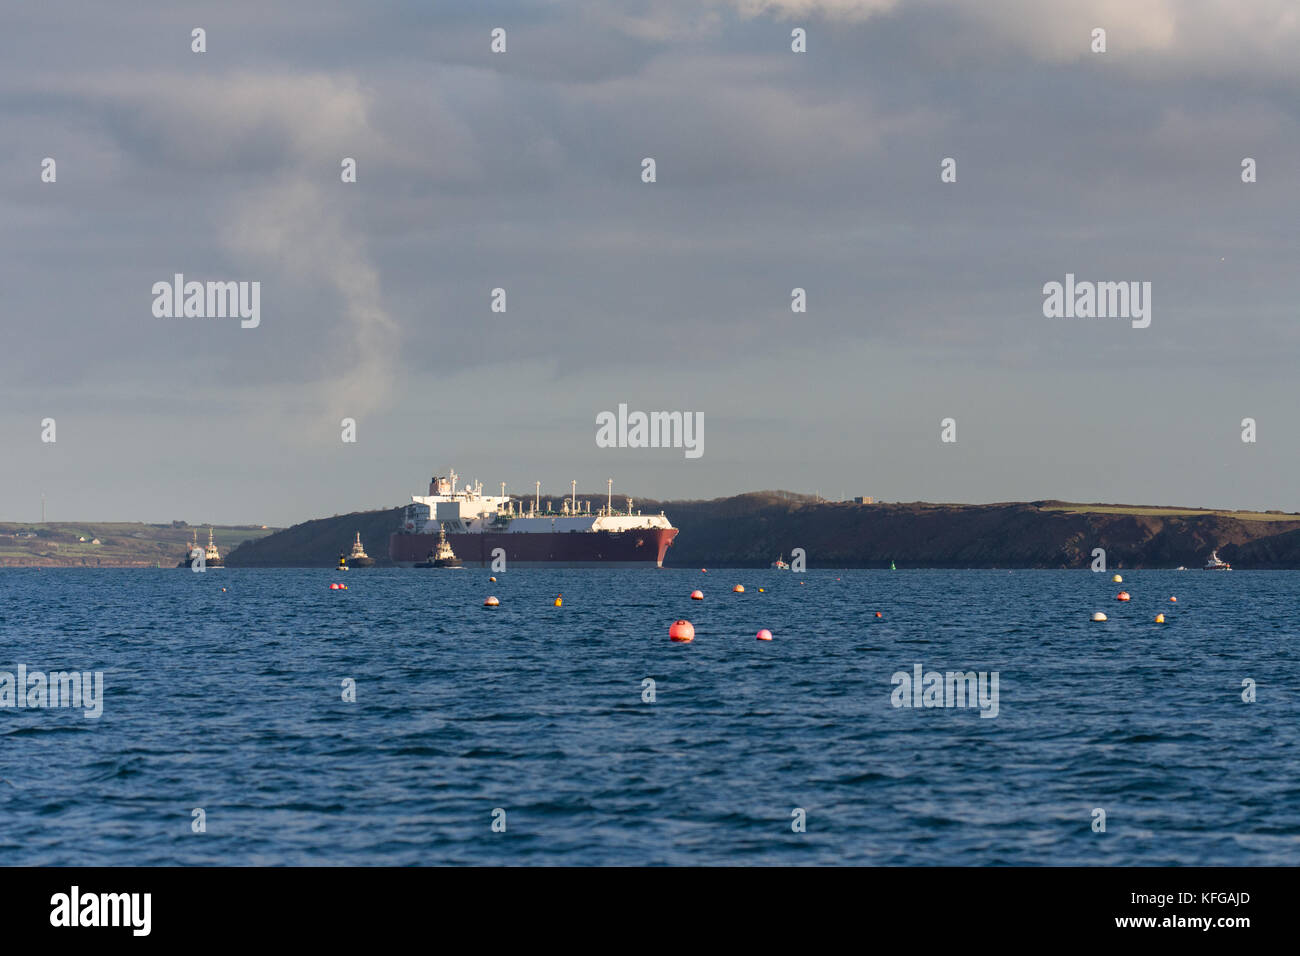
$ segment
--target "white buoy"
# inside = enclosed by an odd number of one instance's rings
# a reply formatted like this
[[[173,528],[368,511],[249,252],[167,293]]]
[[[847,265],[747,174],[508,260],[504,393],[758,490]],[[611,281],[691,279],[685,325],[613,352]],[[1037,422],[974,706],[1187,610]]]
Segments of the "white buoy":
[[[1101,612],[1094,612],[1091,618],[1092,621],[1097,622],[1104,622],[1108,620],[1107,615]]]

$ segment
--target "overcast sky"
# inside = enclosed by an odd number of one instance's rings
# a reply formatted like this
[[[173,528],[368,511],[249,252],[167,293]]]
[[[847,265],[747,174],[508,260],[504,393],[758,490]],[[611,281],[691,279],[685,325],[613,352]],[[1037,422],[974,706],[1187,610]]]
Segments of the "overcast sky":
[[[718,496],[765,488],[907,500],[979,502],[1044,498],[1300,510],[1300,305],[1300,7],[1292,0],[979,0],[566,0],[562,2],[49,2],[8,6],[0,43],[0,518],[36,520],[44,492],[50,519],[286,523],[402,502],[449,466],[494,490],[605,490],[665,498]],[[1043,317],[1043,286],[1070,273],[1080,280],[1151,282],[1151,323]],[[261,321],[154,317],[152,286],[180,272],[188,279],[261,282]],[[702,412],[705,450],[597,448],[596,414],[618,408]],[[808,313],[790,311],[792,288],[807,289]],[[341,183],[342,158],[357,159],[357,183]],[[641,182],[642,158],[656,159],[657,183]],[[956,443],[941,443],[941,419],[956,419]],[[357,420],[356,443],[341,441],[341,418]],[[940,182],[943,158],[956,159],[957,182]],[[1242,158],[1256,160],[1258,182],[1242,183]],[[793,28],[806,29],[807,53],[791,52]],[[489,310],[495,287],[507,290],[507,312]],[[193,27],[206,29],[206,53],[191,52]],[[1257,420],[1258,442],[1240,440],[1245,417]],[[506,53],[490,52],[495,27],[506,30]],[[43,158],[55,158],[57,181],[41,182]],[[1092,53],[1094,27],[1106,29],[1106,53]],[[44,418],[56,420],[56,442],[41,441]]]

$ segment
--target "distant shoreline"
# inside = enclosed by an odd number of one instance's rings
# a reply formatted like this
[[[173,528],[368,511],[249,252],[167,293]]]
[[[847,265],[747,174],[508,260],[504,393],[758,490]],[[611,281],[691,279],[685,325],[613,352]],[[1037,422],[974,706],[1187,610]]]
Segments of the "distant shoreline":
[[[1024,570],[1038,568],[1089,568],[1096,559],[1095,549],[1106,551],[1106,568],[1199,569],[1212,550],[1241,570],[1300,569],[1300,514],[1112,504],[1084,504],[1050,500],[982,505],[832,502],[786,492],[757,492],[706,501],[636,501],[647,512],[663,511],[681,532],[665,558],[665,567],[762,568],[802,547],[809,568],[887,568],[893,560],[901,568]],[[79,522],[0,522],[0,567],[176,567],[195,532],[206,542],[207,526]],[[398,526],[399,508],[314,519],[282,530],[253,525],[213,526],[215,539],[228,567],[334,567],[358,534],[379,566],[387,566],[388,535]],[[579,500],[604,505],[604,495],[578,495]]]

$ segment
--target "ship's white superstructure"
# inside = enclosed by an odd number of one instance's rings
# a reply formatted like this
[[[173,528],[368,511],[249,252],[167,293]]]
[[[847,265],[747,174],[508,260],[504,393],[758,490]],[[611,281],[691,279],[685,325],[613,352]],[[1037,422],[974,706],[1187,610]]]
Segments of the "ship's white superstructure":
[[[448,476],[435,476],[430,483],[428,496],[413,496],[404,516],[403,530],[409,533],[436,533],[440,530],[453,534],[494,533],[498,534],[586,532],[599,531],[620,532],[636,530],[669,529],[673,526],[663,514],[645,515],[634,511],[632,499],[627,499],[627,511],[613,511],[611,493],[606,507],[591,513],[590,502],[578,503],[576,494],[562,500],[557,510],[548,499],[543,510],[540,493],[531,501],[520,500],[506,495],[496,496],[482,494],[482,481],[457,488],[459,477],[453,469]]]

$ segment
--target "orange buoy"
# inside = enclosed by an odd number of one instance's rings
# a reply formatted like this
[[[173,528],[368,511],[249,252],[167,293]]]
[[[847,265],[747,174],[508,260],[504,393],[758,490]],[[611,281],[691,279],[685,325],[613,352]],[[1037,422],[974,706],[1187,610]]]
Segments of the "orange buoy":
[[[497,597],[493,596],[490,596],[485,600],[484,605],[486,607],[495,607],[499,605],[499,601]]]
[[[1158,613],[1154,619],[1155,623],[1165,623],[1165,617],[1163,613]]]
[[[490,576],[489,581],[493,583],[495,583],[497,580],[495,576]]]
[[[701,573],[708,573],[707,570],[708,569],[701,569]]]
[[[702,591],[698,590],[693,590],[690,596],[692,600],[703,600],[704,597]]]
[[[737,584],[732,589],[733,593],[744,593],[745,589],[743,585]]]
[[[670,639],[675,642],[679,642],[683,643],[692,641],[694,637],[694,629],[692,623],[686,620],[677,620],[670,626],[669,633]]]
[[[1169,598],[1170,602],[1177,602],[1177,600],[1176,596],[1172,596]]]
[[[1124,590],[1117,595],[1116,599],[1119,601],[1126,602],[1131,599],[1129,593]]]
[[[884,617],[882,613],[877,611],[876,613],[875,611],[875,616],[876,618],[880,618]]]
[[[554,607],[562,607],[562,594],[557,596],[557,597],[554,601]]]
[[[761,629],[757,632],[756,639],[760,641],[769,641],[773,640],[771,631],[767,629]]]

